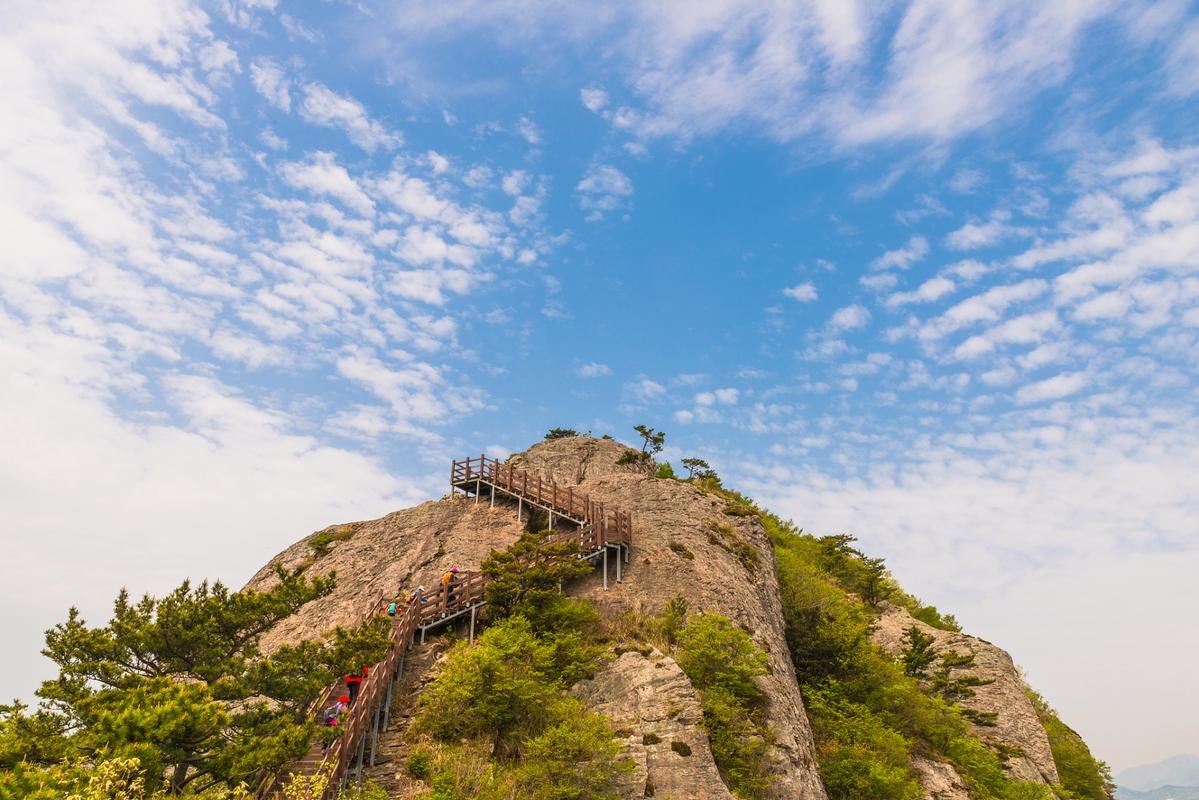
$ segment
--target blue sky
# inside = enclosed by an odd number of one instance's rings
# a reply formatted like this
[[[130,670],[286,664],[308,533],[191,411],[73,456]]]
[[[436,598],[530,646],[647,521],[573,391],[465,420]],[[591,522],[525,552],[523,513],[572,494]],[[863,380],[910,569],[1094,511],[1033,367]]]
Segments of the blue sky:
[[[0,447],[0,508],[9,524],[2,613],[15,656],[0,668],[9,694],[26,695],[48,668],[35,654],[41,633],[75,603],[98,621],[120,585],[160,592],[188,574],[240,581],[284,545],[333,521],[367,518],[444,493],[450,457],[522,449],[557,424],[627,437],[638,422],[668,431],[667,457],[704,456],[733,484],[814,532],[853,531],[915,593],[957,613],[970,631],[1005,645],[1072,724],[1117,768],[1198,747],[1199,697],[1177,697],[1195,662],[1199,511],[1199,141],[1199,23],[1187,2],[997,2],[608,4],[601,10],[551,1],[297,4],[128,0],[116,4],[18,3],[0,27],[5,122],[0,128]]]

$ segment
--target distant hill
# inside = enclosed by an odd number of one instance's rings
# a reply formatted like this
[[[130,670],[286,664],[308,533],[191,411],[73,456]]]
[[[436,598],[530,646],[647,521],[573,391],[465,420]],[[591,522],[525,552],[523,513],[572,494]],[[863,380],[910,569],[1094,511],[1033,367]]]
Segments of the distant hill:
[[[1181,754],[1150,764],[1136,766],[1123,770],[1115,776],[1115,782],[1121,788],[1143,793],[1165,788],[1173,788],[1177,791],[1189,791],[1193,794],[1174,796],[1175,800],[1189,799],[1199,797],[1199,788],[1182,788],[1186,787],[1199,787],[1199,756],[1191,754]],[[1143,794],[1132,794],[1126,796],[1131,800],[1140,800],[1151,796]],[[1172,796],[1152,794],[1152,800],[1162,799]]]
[[[1184,787],[1172,786],[1164,786],[1148,791],[1138,791],[1118,786],[1116,800],[1199,800],[1199,786]]]

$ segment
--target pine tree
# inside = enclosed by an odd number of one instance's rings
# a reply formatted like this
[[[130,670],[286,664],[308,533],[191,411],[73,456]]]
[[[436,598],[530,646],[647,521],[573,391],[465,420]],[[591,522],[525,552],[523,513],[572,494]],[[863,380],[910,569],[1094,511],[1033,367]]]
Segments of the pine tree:
[[[62,758],[92,756],[136,758],[149,786],[165,778],[170,794],[191,793],[220,785],[233,786],[264,770],[276,769],[306,752],[316,731],[309,708],[326,686],[348,670],[379,662],[389,645],[385,618],[352,630],[337,629],[327,642],[306,641],[283,646],[265,655],[257,645],[262,634],[308,602],[331,592],[334,576],[310,579],[278,570],[276,583],[269,590],[232,592],[221,583],[184,584],[160,599],[148,595],[135,602],[122,590],[108,625],[91,628],[73,607],[66,620],[47,632],[44,654],[59,666],[59,675],[38,689],[43,708],[31,716],[18,707],[7,707],[0,736],[5,768],[16,759],[47,765]]]
[[[953,650],[941,653],[939,666],[930,678],[930,687],[932,691],[942,696],[947,702],[954,703],[974,695],[973,688],[994,683],[994,679],[985,679],[969,674],[961,674],[961,671],[973,667],[975,658],[974,654],[963,654]],[[955,676],[954,671],[960,673]]]
[[[928,668],[937,659],[937,655],[932,646],[935,642],[935,637],[921,632],[919,628],[913,625],[904,633],[907,644],[902,654],[902,659],[904,666],[904,674],[910,677],[926,678]]]
[[[879,603],[891,595],[891,586],[887,579],[888,575],[884,559],[875,557],[861,557],[862,574],[860,588],[860,593],[864,601],[873,607],[877,607]]]
[[[539,632],[556,626],[559,615],[570,611],[560,589],[563,584],[590,572],[591,564],[576,557],[579,548],[574,541],[547,543],[547,538],[554,532],[546,530],[535,533],[526,533],[505,551],[495,551],[481,564],[480,571],[489,579],[484,591],[488,617],[501,619],[518,614],[529,620]]]

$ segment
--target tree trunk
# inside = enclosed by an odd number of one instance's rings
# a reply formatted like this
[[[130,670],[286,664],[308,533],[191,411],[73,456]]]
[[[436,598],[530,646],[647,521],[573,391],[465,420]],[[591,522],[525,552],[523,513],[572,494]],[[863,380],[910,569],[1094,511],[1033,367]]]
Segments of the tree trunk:
[[[189,765],[186,761],[182,761],[173,767],[170,783],[170,794],[177,795],[181,794],[186,783],[186,777]]]

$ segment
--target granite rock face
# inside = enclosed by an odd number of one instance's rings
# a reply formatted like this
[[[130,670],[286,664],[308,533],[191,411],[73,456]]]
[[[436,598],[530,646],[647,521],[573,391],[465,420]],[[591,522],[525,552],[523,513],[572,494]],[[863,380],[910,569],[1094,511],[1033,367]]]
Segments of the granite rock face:
[[[623,798],[653,797],[666,799],[733,800],[733,796],[723,783],[711,754],[707,735],[700,725],[701,709],[692,684],[673,659],[653,649],[647,656],[637,652],[624,652],[592,679],[577,684],[571,692],[584,700],[591,709],[607,716],[625,743],[624,756],[632,759],[635,770],[622,781],[620,792]]]
[[[912,760],[912,765],[918,775],[924,791],[923,800],[972,800],[969,792],[963,780],[951,764],[922,757],[918,757]]]
[[[1019,780],[1056,784],[1059,779],[1047,736],[1027,695],[1014,662],[1007,652],[984,640],[964,634],[940,630],[912,618],[906,609],[887,605],[879,617],[873,638],[876,643],[897,657],[905,648],[905,633],[913,625],[935,639],[934,648],[938,653],[950,650],[975,655],[974,665],[964,671],[994,682],[974,688],[975,696],[959,701],[963,708],[983,712],[998,712],[995,727],[971,725],[972,733],[984,740],[991,739],[1019,749],[1024,755],[1011,757],[1007,764],[1011,776]]]
[[[632,514],[634,539],[631,559],[618,584],[613,564],[606,592],[599,569],[568,588],[569,593],[587,597],[607,616],[627,611],[655,615],[675,596],[684,596],[694,611],[718,611],[750,634],[769,656],[770,673],[757,679],[767,702],[766,715],[776,738],[774,798],[825,800],[811,730],[789,656],[771,543],[757,518],[686,482],[655,479],[648,463],[617,464],[629,448],[613,440],[571,437],[543,442],[509,459],[509,463]],[[430,589],[450,566],[473,570],[492,552],[515,543],[524,527],[513,499],[498,495],[494,506],[458,495],[390,514],[380,519],[334,526],[305,538],[283,551],[249,581],[252,589],[271,585],[276,564],[288,570],[302,567],[310,574],[337,573],[337,587],[329,596],[312,602],[265,634],[263,645],[268,649],[283,642],[318,637],[335,626],[355,624],[378,599],[423,584]],[[625,788],[627,797],[643,797],[648,787],[656,797],[730,798],[712,759],[693,687],[672,659],[655,651],[647,656],[625,652],[575,691],[593,707],[611,716],[617,729],[630,729],[626,745],[638,768]],[[913,624],[935,637],[937,650],[953,649],[975,654],[974,674],[995,680],[962,703],[966,708],[999,712],[996,727],[974,727],[975,734],[1021,750],[1008,761],[1014,778],[1051,783],[1058,779],[1046,736],[1008,653],[978,638],[930,628],[899,608],[885,607],[878,622],[874,641],[893,654],[902,652],[904,632]],[[918,758],[914,763],[930,800],[966,800],[963,781],[948,763]],[[686,757],[671,749],[672,741],[692,753]]]
[[[685,482],[653,478],[645,466],[616,464],[628,448],[613,440],[572,437],[542,442],[510,459],[511,464],[562,485],[572,485],[592,497],[632,514],[634,535],[632,559],[618,585],[611,572],[608,591],[604,591],[598,573],[580,582],[579,590],[600,608],[615,612],[626,609],[658,615],[668,600],[681,594],[695,611],[718,611],[746,630],[767,653],[772,674],[757,679],[767,699],[767,717],[778,738],[774,751],[777,797],[823,800],[825,794],[819,776],[811,731],[787,647],[772,548],[767,535],[755,516],[731,515],[724,500]]]
[[[283,642],[316,637],[336,626],[355,624],[380,597],[391,597],[401,591],[407,593],[420,584],[433,591],[443,573],[452,567],[475,570],[493,549],[503,550],[518,539],[523,528],[510,509],[474,503],[460,497],[429,502],[374,520],[337,525],[324,529],[340,537],[327,545],[323,554],[315,551],[311,543],[318,531],[281,552],[249,580],[248,588],[263,588],[273,583],[276,564],[289,571],[308,563],[306,574],[323,575],[336,571],[337,585],[332,594],[312,602],[268,632],[262,642],[267,650]]]

